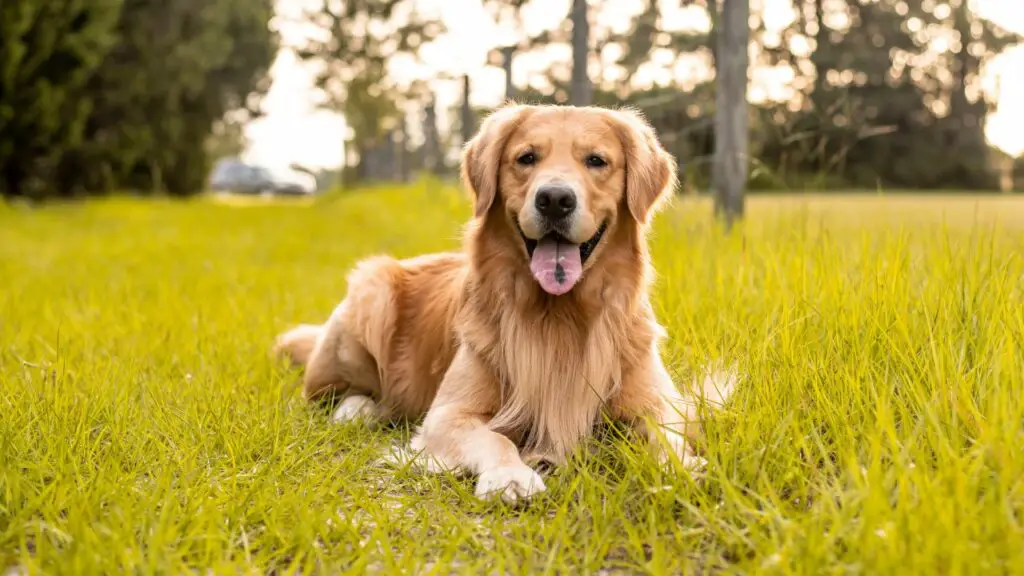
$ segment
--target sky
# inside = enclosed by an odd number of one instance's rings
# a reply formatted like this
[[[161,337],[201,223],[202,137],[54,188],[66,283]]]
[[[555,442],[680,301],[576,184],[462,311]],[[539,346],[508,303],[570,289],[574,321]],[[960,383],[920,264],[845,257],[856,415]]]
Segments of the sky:
[[[247,160],[273,165],[299,164],[313,168],[332,168],[341,164],[346,127],[342,116],[317,108],[313,80],[315,69],[299,60],[287,47],[301,44],[308,29],[294,22],[305,8],[316,8],[321,0],[277,0],[277,18],[271,23],[281,32],[283,46],[271,70],[273,84],[263,103],[266,116],[248,125],[247,132],[250,144],[245,154]],[[399,61],[392,68],[397,77],[410,78],[430,77],[438,70],[453,75],[469,73],[472,82],[471,101],[480,107],[500,103],[504,92],[504,75],[499,68],[485,66],[488,50],[515,37],[514,30],[499,27],[485,11],[480,0],[418,0],[421,10],[439,15],[448,29],[446,35],[421,51],[422,64]],[[998,77],[1000,95],[997,112],[989,116],[986,132],[991,143],[1014,156],[1024,155],[1024,46],[1019,46],[996,59],[988,68],[987,85],[992,86]],[[571,0],[547,0],[528,4],[523,14],[523,27],[530,34],[559,25],[568,11]],[[981,15],[1024,35],[1024,8],[1021,0],[974,0]],[[563,53],[517,58],[512,78],[518,86],[526,85],[554,60],[570,61],[568,49]],[[625,26],[639,4],[634,0],[609,0],[597,14],[599,26]],[[698,9],[679,9],[679,1],[662,1],[666,27],[699,26],[707,17]],[[433,83],[439,109],[458,103],[460,88],[457,81],[437,81]],[[790,0],[760,0],[766,4],[766,26],[785,25]],[[785,83],[754,75],[752,97],[777,96],[786,89]],[[696,81],[708,71],[695,62],[682,62],[675,71]],[[654,65],[639,72],[637,81],[650,83],[671,73]]]

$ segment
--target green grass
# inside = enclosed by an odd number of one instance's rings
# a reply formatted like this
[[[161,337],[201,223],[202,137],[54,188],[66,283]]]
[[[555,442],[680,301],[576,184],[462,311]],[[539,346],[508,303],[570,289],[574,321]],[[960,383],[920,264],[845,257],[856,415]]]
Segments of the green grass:
[[[1024,571],[1024,201],[994,197],[760,197],[752,199],[745,228],[727,236],[713,227],[707,202],[682,199],[657,219],[652,244],[659,274],[655,309],[671,334],[664,353],[681,381],[710,361],[736,361],[747,377],[728,408],[707,424],[708,473],[701,482],[659,468],[637,445],[613,430],[601,435],[547,480],[549,492],[523,509],[475,501],[472,480],[389,469],[375,462],[383,447],[408,437],[408,426],[372,431],[356,425],[338,426],[300,401],[296,374],[268,357],[273,336],[295,322],[323,320],[343,294],[345,272],[357,259],[379,251],[402,256],[455,247],[468,209],[457,191],[412,188],[327,198],[317,204],[184,202],[114,199],[40,209],[0,208],[0,569],[19,566],[31,573],[304,573],[601,573],[1007,573]]]

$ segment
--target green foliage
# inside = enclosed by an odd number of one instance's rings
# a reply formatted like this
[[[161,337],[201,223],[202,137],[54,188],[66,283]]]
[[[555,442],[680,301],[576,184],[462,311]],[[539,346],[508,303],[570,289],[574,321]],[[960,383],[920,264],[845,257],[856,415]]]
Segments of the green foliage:
[[[416,57],[419,48],[444,32],[442,22],[420,15],[409,0],[346,0],[339,2],[324,2],[318,10],[307,13],[306,20],[324,31],[324,38],[310,40],[298,53],[303,60],[322,64],[316,83],[326,96],[323,106],[343,114],[352,134],[348,141],[349,148],[361,156],[372,148],[381,144],[385,132],[405,122],[403,107],[412,102],[423,104],[426,100],[425,86],[419,83],[409,86],[399,86],[389,74],[388,65],[398,56]]]
[[[989,105],[977,95],[980,69],[984,59],[996,55],[1021,39],[976,16],[965,2],[937,3],[904,2],[900,0],[844,0],[841,7],[849,16],[850,26],[841,28],[828,27],[837,5],[814,0],[803,4],[815,6],[818,10],[804,9],[794,26],[789,37],[803,34],[817,43],[809,58],[816,77],[802,83],[804,89],[798,93],[802,107],[793,113],[788,102],[765,111],[763,125],[778,136],[766,144],[762,160],[783,170],[837,175],[853,185],[934,188],[954,187],[994,191],[997,185],[983,128]],[[781,47],[772,54],[798,67],[801,59]],[[936,53],[933,43],[938,39],[952,39],[950,50]]]
[[[240,156],[245,150],[248,144],[248,139],[245,133],[245,123],[233,118],[226,118],[214,123],[212,131],[205,142],[205,151],[207,159],[214,161],[224,158],[231,158]]]
[[[819,188],[830,182],[840,187],[883,186],[993,190],[998,182],[983,129],[990,106],[979,92],[981,70],[987,61],[1022,39],[977,16],[966,0],[921,3],[898,0],[792,0],[796,20],[779,32],[768,30],[760,12],[753,12],[751,36],[757,65],[792,70],[792,99],[751,106],[752,187]],[[687,78],[640,89],[629,83],[643,66],[656,59],[668,70],[685,58],[713,64],[718,0],[686,0],[683,4],[704,9],[711,17],[712,29],[666,29],[661,3],[645,0],[623,34],[593,27],[594,46],[617,56],[602,58],[602,67],[618,70],[617,80],[595,79],[595,103],[637,105],[645,111],[662,138],[686,169],[687,181],[703,186],[708,182],[714,134],[707,121],[714,115],[714,81],[699,85]],[[567,102],[569,69],[558,62],[548,70],[544,88],[519,88],[524,100]],[[522,41],[524,49],[540,49],[550,44],[569,45],[569,35],[564,27]]]
[[[276,38],[266,25],[273,13],[272,0],[225,0],[203,3],[155,3],[139,0],[127,2],[118,28],[122,39],[95,78],[91,90],[107,96],[98,104],[88,129],[89,145],[83,147],[69,168],[82,175],[86,185],[98,190],[118,186],[183,194],[201,191],[209,167],[203,145],[225,112],[250,105],[249,97],[267,89],[266,74],[276,52]]]
[[[97,100],[97,96],[86,89],[117,39],[115,28],[123,0],[55,0],[44,2],[29,0],[5,0],[0,6],[0,195],[39,195],[48,186],[46,180],[68,151],[80,145],[87,120]]]
[[[20,19],[4,18],[17,23],[43,40],[52,36],[82,52],[92,45],[91,59],[65,57],[58,51],[39,50],[34,61],[21,65],[40,77],[52,79],[67,97],[60,101],[34,87],[50,85],[16,73],[3,93],[15,101],[7,108],[26,118],[25,141],[38,143],[3,165],[16,174],[8,180],[4,193],[41,196],[79,192],[104,192],[114,188],[129,188],[146,192],[193,193],[202,190],[209,164],[204,145],[227,112],[257,113],[258,97],[268,88],[267,73],[277,50],[277,37],[267,26],[273,12],[273,0],[219,0],[207,2],[154,2],[147,0],[77,0],[69,3],[82,13],[71,21],[102,38],[89,44],[61,32],[66,28],[50,20],[63,13],[55,2],[38,9],[34,0],[13,0],[4,3],[4,13],[20,15]],[[4,130],[0,139],[0,148],[22,149],[22,140]],[[45,139],[51,125],[74,135],[60,143]],[[84,62],[73,74],[68,71],[69,62]],[[34,100],[41,100],[53,110],[31,106]],[[76,112],[72,114],[55,107],[55,102]],[[15,52],[4,50],[5,58],[14,59]],[[38,165],[36,173],[18,173]],[[26,163],[26,153],[37,159]]]
[[[2,569],[20,566],[29,574],[509,573],[616,574],[1015,574],[1024,571],[1024,492],[1024,350],[1023,265],[1024,207],[1010,199],[872,197],[750,198],[747,219],[728,237],[710,225],[711,206],[683,199],[656,219],[651,247],[658,273],[653,306],[670,333],[662,350],[680,384],[713,360],[736,361],[745,378],[732,402],[706,425],[707,474],[697,482],[680,470],[661,471],[636,439],[609,429],[546,480],[550,492],[521,510],[476,502],[471,479],[393,469],[377,461],[389,444],[407,440],[410,426],[373,430],[357,425],[337,426],[300,399],[297,373],[271,361],[267,350],[277,333],[295,322],[324,320],[344,293],[346,269],[358,259],[381,251],[404,257],[454,247],[469,211],[462,192],[451,189],[404,188],[355,192],[310,205],[279,202],[232,206],[201,200],[178,202],[114,199],[28,211],[0,207],[0,558]]]

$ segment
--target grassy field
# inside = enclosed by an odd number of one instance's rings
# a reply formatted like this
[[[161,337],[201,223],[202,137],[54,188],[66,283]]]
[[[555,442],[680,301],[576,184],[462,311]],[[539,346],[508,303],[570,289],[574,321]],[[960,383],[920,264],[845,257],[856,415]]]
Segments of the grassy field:
[[[699,481],[660,470],[636,443],[607,431],[547,480],[549,492],[523,509],[479,503],[470,480],[397,471],[376,463],[382,449],[409,436],[407,425],[381,430],[335,425],[299,400],[296,374],[268,357],[273,335],[297,321],[321,321],[343,295],[345,270],[358,258],[380,251],[402,256],[455,247],[468,208],[457,191],[411,188],[326,198],[315,203],[108,200],[36,210],[0,207],[0,570],[19,567],[30,573],[367,573],[627,573],[1002,574],[1024,572],[1024,198],[860,196],[752,198],[746,228],[725,236],[712,225],[706,202],[682,199],[658,218],[652,243],[659,273],[655,307],[672,336],[664,352],[681,381],[712,360],[735,360],[747,377],[727,409],[707,424],[707,475]]]

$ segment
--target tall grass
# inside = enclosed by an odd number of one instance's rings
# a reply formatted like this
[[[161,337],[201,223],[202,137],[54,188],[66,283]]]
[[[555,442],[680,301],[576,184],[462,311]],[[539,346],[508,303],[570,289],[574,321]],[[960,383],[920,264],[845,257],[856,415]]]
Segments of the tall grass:
[[[680,201],[658,218],[651,242],[659,274],[654,302],[671,336],[664,352],[681,382],[710,362],[735,361],[746,377],[730,406],[707,425],[708,472],[700,479],[661,470],[623,429],[607,428],[547,480],[549,492],[523,509],[476,502],[472,481],[392,469],[376,463],[382,448],[409,436],[405,424],[378,430],[330,424],[326,415],[304,405],[297,393],[297,375],[267,356],[273,335],[296,321],[321,321],[344,293],[344,273],[357,259],[378,251],[403,256],[456,247],[468,208],[457,191],[413,187],[351,194],[310,204],[279,202],[249,205],[116,199],[30,211],[0,210],[0,568],[19,567],[30,573],[175,573],[211,569],[217,573],[457,572],[571,573],[1003,573],[1024,571],[1024,203],[998,198],[809,197],[752,199],[747,222],[727,236],[715,226],[703,201]]]

